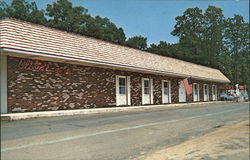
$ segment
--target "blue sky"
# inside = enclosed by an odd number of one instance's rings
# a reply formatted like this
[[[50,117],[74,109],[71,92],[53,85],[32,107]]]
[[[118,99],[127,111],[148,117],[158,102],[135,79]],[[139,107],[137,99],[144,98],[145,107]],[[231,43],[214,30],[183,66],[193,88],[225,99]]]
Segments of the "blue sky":
[[[214,5],[214,6],[222,8],[224,13],[225,17],[231,17],[235,14],[239,14],[243,16],[245,21],[249,22],[249,9],[248,0],[70,0],[74,6],[82,6],[88,9],[88,13],[94,16],[98,15],[102,17],[107,17],[118,26],[123,28],[127,38],[132,36],[139,35],[144,36],[148,38],[148,44],[153,43],[157,43],[162,40],[170,43],[174,43],[178,42],[178,38],[171,35],[170,33],[173,29],[175,24],[175,17],[183,14],[183,13],[187,8],[198,7],[204,11],[209,5]],[[56,0],[35,0],[35,1],[40,9],[42,8],[46,8],[46,4],[54,2]],[[34,0],[28,0],[33,2]]]

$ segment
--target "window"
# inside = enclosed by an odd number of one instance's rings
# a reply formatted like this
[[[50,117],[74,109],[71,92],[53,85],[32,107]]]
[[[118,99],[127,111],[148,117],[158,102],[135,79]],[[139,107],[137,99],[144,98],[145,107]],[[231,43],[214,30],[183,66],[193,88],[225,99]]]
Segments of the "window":
[[[119,78],[119,93],[122,94],[126,94],[126,79],[124,78]]]
[[[193,83],[193,100],[194,102],[198,102],[199,100],[199,84],[197,83]]]
[[[149,91],[150,93],[149,81],[150,80],[144,80],[144,94],[150,94]]]
[[[164,86],[163,84],[164,88],[164,95],[168,95],[169,93],[168,82],[164,82]]]
[[[204,88],[204,94],[207,95],[207,85],[205,85]]]
[[[198,87],[197,89],[197,84],[194,84],[194,94],[197,95]]]

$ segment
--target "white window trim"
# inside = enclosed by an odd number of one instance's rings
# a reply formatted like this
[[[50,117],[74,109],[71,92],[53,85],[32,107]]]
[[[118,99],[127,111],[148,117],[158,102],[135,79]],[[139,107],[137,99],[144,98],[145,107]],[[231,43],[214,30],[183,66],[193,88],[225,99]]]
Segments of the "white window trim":
[[[150,90],[151,92],[150,99],[151,97],[150,104],[154,104],[153,101],[153,79],[148,80],[150,81]]]
[[[206,101],[209,101],[209,85],[208,84],[204,84],[203,87],[203,98],[205,102],[205,87],[206,85],[207,87],[207,100]]]
[[[131,92],[130,85],[130,76],[124,76],[116,75],[116,106],[118,106],[118,102],[119,90],[119,78],[125,78],[126,88],[127,103],[127,105],[131,105],[131,95],[130,90]]]
[[[149,84],[150,96],[150,104],[153,104],[153,79],[146,78],[142,78],[142,84],[141,82],[142,86],[142,104],[144,104],[144,80],[149,80]]]
[[[168,100],[170,104],[171,102],[171,81],[169,80],[162,80],[162,104],[166,104],[164,102],[164,82],[168,82],[168,92],[169,90],[168,97],[169,95]]]
[[[197,83],[193,83],[193,100],[194,102],[199,102],[200,100],[199,86],[199,84]],[[197,99],[199,100],[196,101],[194,98],[194,85],[197,85]]]

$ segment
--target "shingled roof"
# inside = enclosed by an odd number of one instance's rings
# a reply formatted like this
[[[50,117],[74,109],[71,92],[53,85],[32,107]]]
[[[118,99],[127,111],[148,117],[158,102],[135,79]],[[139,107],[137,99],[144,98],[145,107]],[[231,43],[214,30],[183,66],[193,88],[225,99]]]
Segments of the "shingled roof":
[[[51,55],[59,57],[66,57],[74,59],[76,61],[82,61],[100,63],[109,66],[116,66],[124,69],[128,68],[140,71],[145,71],[181,77],[192,77],[195,79],[207,80],[217,82],[231,82],[219,70],[187,62],[173,58],[160,56],[155,54],[119,45],[89,37],[58,30],[40,25],[30,23],[14,19],[6,18],[0,20],[0,50],[10,49],[18,51],[24,51],[26,52],[43,54],[47,56]]]

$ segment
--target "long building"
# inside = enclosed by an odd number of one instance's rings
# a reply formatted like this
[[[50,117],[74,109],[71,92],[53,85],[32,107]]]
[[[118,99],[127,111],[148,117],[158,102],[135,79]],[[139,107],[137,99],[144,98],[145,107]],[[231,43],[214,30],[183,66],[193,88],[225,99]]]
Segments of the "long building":
[[[219,95],[218,86],[224,83],[231,82],[219,70],[168,57],[164,57],[151,53],[84,36],[18,20],[9,18],[0,19],[0,41],[1,63],[1,113],[59,110],[124,106],[155,105],[173,103],[195,102],[202,101],[216,101]],[[192,78],[193,93],[189,95],[186,94],[183,80],[188,77]]]

